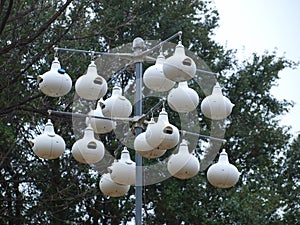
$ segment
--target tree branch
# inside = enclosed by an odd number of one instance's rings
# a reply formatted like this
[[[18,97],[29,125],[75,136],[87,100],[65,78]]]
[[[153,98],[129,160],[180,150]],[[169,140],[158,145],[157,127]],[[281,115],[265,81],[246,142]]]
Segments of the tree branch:
[[[48,29],[48,28],[66,9],[72,2],[74,0],[67,0],[65,4],[42,26],[38,29],[36,33],[34,33],[31,37],[27,38],[24,38],[12,43],[9,45],[5,47],[0,50],[0,54],[4,54],[8,52],[12,49],[17,46],[20,47],[20,46],[24,46],[30,43],[40,36],[44,31]]]
[[[42,96],[42,95],[40,92],[39,94],[28,98],[21,102],[15,104],[9,107],[3,109],[0,113],[0,115],[7,114],[19,108],[23,105],[24,105],[29,102]]]
[[[0,25],[0,36],[3,31],[7,21],[11,12],[13,4],[13,0],[10,0],[9,3],[8,8],[4,17]],[[1,10],[2,12],[2,8],[4,3],[1,1]]]
[[[71,28],[73,24],[73,22],[65,31],[62,35],[61,35],[54,41],[46,47],[38,54],[34,57],[33,58],[29,64],[22,70],[21,70],[19,75],[17,76],[7,84],[2,86],[0,85],[0,92],[5,88],[9,87],[10,85],[14,83],[19,82],[22,77],[22,74],[26,72],[27,70],[31,68],[32,65],[38,61],[41,57],[45,55],[45,53],[49,51],[55,45],[68,33]]]

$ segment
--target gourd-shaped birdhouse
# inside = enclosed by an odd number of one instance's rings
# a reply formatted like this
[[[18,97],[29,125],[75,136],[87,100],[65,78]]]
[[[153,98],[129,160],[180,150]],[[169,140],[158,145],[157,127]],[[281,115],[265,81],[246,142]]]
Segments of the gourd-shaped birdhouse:
[[[136,169],[136,163],[131,160],[129,152],[125,146],[121,153],[121,157],[120,160],[113,162],[113,164],[107,169],[109,170],[111,179],[115,182],[119,184],[128,185],[134,185],[135,183]]]
[[[166,153],[167,150],[153,149],[154,150],[144,151],[137,151],[142,157],[150,159],[158,158],[162,156]]]
[[[174,55],[168,58],[167,58],[163,64],[163,71],[165,76],[169,79],[176,82],[178,82],[187,81],[195,77],[196,71],[196,65],[194,61],[190,57],[186,56],[184,46],[179,42],[175,49]]]
[[[134,141],[134,148],[142,157],[149,158],[157,158],[163,156],[166,151],[167,150],[156,149],[158,148],[153,149],[153,147],[149,145],[146,139],[146,132],[143,132],[136,136],[136,137]],[[149,129],[155,122],[153,118],[151,118],[151,119],[148,123],[147,129]]]
[[[33,144],[32,149],[35,154],[39,157],[45,159],[55,159],[61,156],[64,151],[66,147],[66,145],[64,139],[60,136],[56,134],[55,133],[53,125],[50,119],[49,119],[45,126],[44,132],[36,137],[34,140],[30,141],[31,144]]]
[[[111,178],[109,173],[106,173],[102,175],[99,183],[100,190],[101,190],[103,194],[112,197],[120,197],[124,195],[129,191],[130,187],[130,185],[124,185],[115,183]]]
[[[73,144],[72,149],[72,154],[75,159],[76,160],[81,163],[87,164],[91,164],[99,162],[104,156],[105,152],[105,148],[102,142],[96,139],[95,140],[93,128],[89,125],[84,131],[84,135],[83,138],[78,140]]]
[[[102,110],[104,116],[109,117],[113,117],[126,118],[130,116],[132,112],[132,106],[130,102],[126,97],[122,95],[122,91],[120,87],[115,86],[112,91],[112,93],[111,97],[110,97],[103,102],[104,106]]]
[[[143,132],[141,133],[135,137],[134,144],[134,149],[137,151],[149,151],[155,149],[150,145],[149,144],[146,139],[146,132]],[[151,118],[151,119],[148,123],[146,130],[146,131],[152,128],[150,127],[153,126],[155,123],[154,118]]]
[[[145,86],[152,90],[159,92],[163,92],[168,91],[175,85],[175,82],[170,80],[169,79],[165,77],[163,70],[163,64],[165,60],[165,58],[162,53],[158,56],[158,57],[155,64],[147,68],[144,73],[143,80]]]
[[[75,84],[75,90],[76,92],[81,98],[89,100],[97,100],[101,98],[106,94],[107,90],[107,84],[106,80],[97,73],[97,69],[96,65],[94,61],[92,61],[88,67],[86,74],[78,78]]]
[[[116,122],[109,119],[104,118],[102,111],[100,100],[97,103],[96,109],[89,112],[88,115],[92,117],[88,118],[86,118],[86,122],[87,124],[90,123],[95,133],[102,134],[111,132],[112,130],[116,128]],[[96,117],[100,117],[98,118],[94,118]],[[101,116],[103,118],[100,118]],[[94,115],[95,117],[93,117]]]
[[[32,148],[34,152],[38,157],[46,159],[55,159],[61,156],[64,151],[66,146],[64,141],[62,137],[56,134],[55,133],[53,125],[50,119],[49,119],[45,126],[44,130],[42,134],[37,136],[34,140],[30,141],[33,145]]]
[[[186,81],[178,83],[178,87],[171,90],[168,95],[167,100],[168,103],[171,109],[180,113],[184,113],[192,111],[198,106],[199,102],[199,97],[196,91],[188,87],[188,85]]]
[[[169,123],[168,116],[168,115],[164,108],[163,108],[159,115],[158,119],[156,123],[148,127],[145,132],[146,139],[149,145],[154,149],[166,150],[174,147],[178,144],[180,135],[179,136],[179,131],[177,127]]]
[[[186,140],[183,140],[179,147],[178,152],[178,153],[171,155],[168,161],[167,168],[170,174],[175,177],[181,179],[187,179],[192,177],[198,174],[200,168],[200,164],[198,159],[191,153],[189,152],[188,148],[188,144]]]
[[[146,139],[146,132],[143,132],[141,133],[135,137],[134,144],[134,149],[137,151],[148,151],[153,150],[153,147],[150,145],[149,144]],[[149,127],[149,124],[148,125]]]
[[[236,167],[233,165],[229,163],[227,153],[223,150],[220,155],[218,162],[210,166],[207,172],[207,177],[210,184],[216,187],[221,188],[229,188],[233,186],[238,182],[240,174]]]
[[[50,71],[38,76],[37,79],[39,83],[39,87],[42,92],[46,95],[52,97],[60,97],[65,95],[71,90],[72,86],[72,81],[70,77],[65,71],[66,70],[62,69],[57,57],[56,56],[54,60],[52,63]]]
[[[219,120],[227,118],[231,113],[233,108],[234,104],[232,104],[230,100],[222,94],[222,90],[218,82],[217,82],[215,86],[213,88],[212,94],[204,98],[201,104],[201,110],[204,115],[209,118],[213,120]]]

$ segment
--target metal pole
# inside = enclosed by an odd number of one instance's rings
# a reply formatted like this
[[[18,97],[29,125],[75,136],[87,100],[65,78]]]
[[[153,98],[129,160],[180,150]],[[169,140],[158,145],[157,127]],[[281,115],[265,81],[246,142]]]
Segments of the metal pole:
[[[136,169],[136,175],[135,194],[136,198],[135,207],[135,221],[136,225],[142,225],[142,189],[143,183],[142,185],[143,180],[142,167],[142,157],[136,151],[135,155]],[[135,116],[141,116],[142,114],[142,62],[137,62],[136,65],[136,84],[135,105]],[[142,132],[142,128],[138,126],[135,129],[136,136]]]

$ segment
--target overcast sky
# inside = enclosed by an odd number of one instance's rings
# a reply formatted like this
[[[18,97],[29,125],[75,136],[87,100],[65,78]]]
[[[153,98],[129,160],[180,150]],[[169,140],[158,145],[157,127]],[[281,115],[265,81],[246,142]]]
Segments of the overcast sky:
[[[238,54],[241,59],[246,59],[250,57],[252,52],[263,53],[267,50],[271,52],[276,49],[278,56],[284,56],[289,59],[300,62],[300,0],[215,0],[215,4],[220,16],[219,27],[216,31],[216,40],[223,45],[227,44],[228,48],[238,49]],[[282,119],[282,124],[292,126],[292,133],[295,134],[300,130],[300,67],[296,70],[292,70],[288,69],[281,72],[280,75],[279,86],[272,89],[272,94],[281,99],[293,100],[296,104],[294,108],[286,115]]]

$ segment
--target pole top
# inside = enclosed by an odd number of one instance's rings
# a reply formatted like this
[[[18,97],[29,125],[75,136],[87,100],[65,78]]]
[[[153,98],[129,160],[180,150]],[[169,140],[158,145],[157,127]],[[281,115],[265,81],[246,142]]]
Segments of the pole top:
[[[135,53],[138,53],[143,51],[144,48],[145,50],[146,45],[145,47],[145,42],[142,38],[138,37],[133,40],[133,44],[132,48]]]

